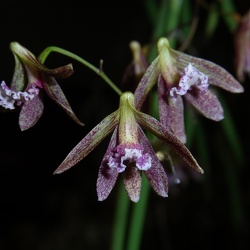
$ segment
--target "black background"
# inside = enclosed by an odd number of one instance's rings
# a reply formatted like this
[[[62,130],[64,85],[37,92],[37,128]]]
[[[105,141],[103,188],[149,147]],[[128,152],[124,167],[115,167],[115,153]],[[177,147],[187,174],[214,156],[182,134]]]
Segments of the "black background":
[[[99,147],[76,166],[64,174],[53,176],[53,172],[71,150],[84,136],[90,129],[118,107],[119,96],[107,86],[103,80],[85,67],[72,59],[56,54],[51,54],[45,64],[52,68],[72,62],[76,73],[68,79],[59,82],[76,115],[85,123],[85,127],[80,127],[67,117],[49,98],[45,97],[45,111],[39,122],[31,129],[21,132],[18,126],[18,112],[0,112],[0,129],[1,133],[0,150],[1,154],[0,173],[0,250],[52,250],[109,249],[115,208],[117,185],[107,200],[98,203],[95,188],[98,169],[109,139],[102,142]],[[131,40],[138,40],[142,45],[151,40],[152,28],[142,1],[90,1],[74,2],[34,1],[30,3],[23,1],[1,1],[0,44],[0,78],[10,84],[14,70],[14,59],[9,47],[10,42],[17,41],[37,56],[47,46],[55,45],[74,52],[98,67],[100,58],[104,60],[104,72],[119,86],[124,70],[132,58],[128,45]],[[235,166],[237,175],[237,196],[239,200],[240,218],[233,216],[231,198],[235,190],[229,190],[222,165],[212,156],[210,185],[204,187],[202,180],[206,179],[206,175],[201,178],[190,180],[179,188],[170,189],[169,198],[163,199],[152,192],[143,233],[142,249],[212,249],[220,244],[225,249],[236,247],[240,249],[250,249],[248,244],[250,197],[248,148],[249,134],[249,76],[244,83],[245,93],[238,95],[225,93],[246,158],[242,166]],[[199,56],[213,61],[233,72],[233,38],[223,22],[219,24],[215,36],[208,41],[202,39],[202,20],[193,44],[198,48]],[[219,133],[220,124],[204,120],[211,147],[211,154],[220,150],[210,137]],[[248,1],[234,1],[239,13],[244,14],[249,6]]]

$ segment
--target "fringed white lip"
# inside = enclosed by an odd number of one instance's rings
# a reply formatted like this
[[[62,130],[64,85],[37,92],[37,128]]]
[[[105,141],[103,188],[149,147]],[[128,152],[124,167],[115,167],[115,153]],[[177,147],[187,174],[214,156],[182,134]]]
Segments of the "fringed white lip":
[[[138,169],[146,171],[147,170],[151,167],[151,158],[148,153],[144,154],[143,155],[143,151],[137,148],[129,148],[125,147],[125,145],[120,144],[115,150],[108,160],[108,166],[111,168],[116,168],[119,173],[123,172],[126,168],[126,164],[125,161],[132,162],[134,162],[136,166]]]
[[[187,91],[188,91],[190,87],[195,86],[201,90],[203,92],[205,92],[208,88],[209,84],[208,83],[208,76],[204,74],[197,69],[190,63],[189,64],[185,69],[184,73],[179,82],[179,83],[178,87],[175,87],[171,88],[170,92],[170,96],[174,97],[177,95],[185,95]]]
[[[31,85],[29,89],[28,90],[23,92],[19,91],[17,92],[12,90],[8,87],[4,81],[3,80],[0,86],[0,105],[6,109],[15,109],[15,103],[19,106],[24,102],[32,99],[39,94],[39,89],[38,89],[36,84]]]

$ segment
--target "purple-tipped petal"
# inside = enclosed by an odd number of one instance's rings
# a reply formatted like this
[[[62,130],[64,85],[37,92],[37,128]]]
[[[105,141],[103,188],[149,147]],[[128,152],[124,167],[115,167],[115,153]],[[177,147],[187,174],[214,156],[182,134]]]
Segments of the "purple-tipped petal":
[[[177,63],[176,65],[181,75],[184,73],[184,68],[186,68],[189,64],[190,63],[201,72],[209,77],[208,82],[209,80],[209,84],[214,85],[230,92],[235,93],[240,93],[244,92],[244,89],[242,85],[226,70],[220,66],[210,61],[195,57],[186,54],[175,50],[171,50],[172,55],[177,58]]]
[[[19,115],[19,126],[21,130],[22,131],[26,130],[30,128],[35,125],[42,115],[43,113],[44,107],[41,93],[40,93],[32,99],[28,101],[24,102]]]
[[[108,166],[101,165],[101,166],[99,169],[97,181],[97,186],[96,190],[97,190],[98,201],[102,201],[106,199],[108,197],[112,190],[117,180],[119,174],[116,169],[107,167]]]
[[[152,187],[156,192],[158,194],[163,197],[167,197],[168,195],[168,180],[167,175],[161,164],[154,151],[146,136],[142,130],[138,124],[138,126],[139,140],[144,149],[144,151],[148,153],[151,157],[151,166],[147,171],[143,171],[148,180]]]
[[[198,91],[197,93],[190,91],[188,91],[184,97],[187,101],[191,103],[198,111],[206,117],[210,119],[215,121],[219,121],[223,119],[224,118],[224,114],[223,109],[216,95],[211,92],[213,91],[208,90],[205,92],[200,92]]]
[[[171,130],[178,138],[182,143],[186,143],[186,138],[184,120],[184,110],[182,97],[179,95],[175,96],[177,97],[172,97],[166,96],[166,85],[162,78],[159,78],[158,85],[158,97],[159,117],[161,122],[166,128]]]
[[[157,120],[149,115],[137,111],[136,114],[136,118],[138,123],[143,127],[148,130],[156,136],[161,140],[163,141],[177,154],[191,167],[202,174],[204,172],[202,168],[199,165],[196,160],[188,149],[172,132],[168,130]]]
[[[117,140],[117,128],[119,127],[116,127],[113,133],[107,150],[103,158],[101,165],[99,169],[96,187],[97,192],[98,200],[101,201],[105,200],[108,197],[114,186],[118,177],[119,173],[116,168],[110,168],[107,164],[107,159],[111,152],[116,146]]]
[[[134,202],[138,202],[140,198],[141,186],[142,179],[141,177],[141,173],[142,171],[138,169],[135,165],[136,164],[132,164],[128,166],[127,167],[123,174],[123,180],[125,188],[130,199]]]
[[[111,114],[105,118],[95,127],[75,146],[60,165],[54,172],[54,174],[59,174],[67,170],[75,165],[85,157],[98,145],[99,145],[102,140],[112,132],[115,127],[118,123],[118,115],[117,111],[116,111]]]
[[[64,94],[61,88],[55,79],[56,78],[51,77],[47,75],[45,75],[44,74],[43,79],[46,83],[45,85],[44,83],[44,89],[45,91],[51,99],[65,111],[75,122],[82,126],[84,125],[76,116]]]

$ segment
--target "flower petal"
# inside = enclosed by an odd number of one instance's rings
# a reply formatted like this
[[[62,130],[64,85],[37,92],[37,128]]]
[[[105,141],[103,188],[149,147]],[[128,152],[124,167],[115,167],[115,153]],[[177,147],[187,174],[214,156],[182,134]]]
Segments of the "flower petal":
[[[144,152],[147,152],[151,157],[151,162],[152,160],[151,167],[147,171],[143,171],[143,172],[147,178],[152,187],[156,192],[158,194],[163,197],[167,197],[168,195],[168,180],[167,175],[161,164],[154,151],[154,150],[151,145],[142,129],[141,129],[139,125],[138,126],[139,140],[144,149]]]
[[[42,115],[43,113],[44,107],[41,93],[40,93],[32,99],[28,101],[24,102],[24,103],[22,106],[19,116],[19,126],[21,130],[22,131],[26,130],[30,128],[35,125]]]
[[[186,138],[184,120],[184,110],[182,97],[179,94],[175,97],[167,97],[165,93],[167,92],[165,83],[162,78],[159,78],[158,83],[158,101],[159,117],[161,122],[166,128],[171,130],[178,138],[182,143],[186,143]]]
[[[174,50],[171,50],[171,53],[176,57],[177,61],[177,67],[181,75],[184,73],[184,68],[186,68],[189,64],[190,63],[201,72],[209,77],[208,82],[209,80],[209,84],[214,85],[230,92],[236,93],[240,93],[244,91],[244,89],[242,85],[226,70],[220,66],[210,61],[188,55],[182,52]]]
[[[123,174],[123,180],[125,188],[130,199],[134,202],[138,202],[140,198],[141,186],[142,179],[141,176],[141,170],[140,170],[133,164],[130,165],[129,164]]]
[[[135,105],[136,109],[140,110],[147,96],[152,88],[153,88],[154,84],[156,84],[158,76],[160,71],[158,66],[159,56],[150,64],[150,65],[144,74],[136,89],[134,93],[135,99]]]
[[[41,63],[42,67],[42,70],[49,75],[53,77],[63,79],[63,78],[67,78],[73,74],[74,72],[72,64],[70,64],[59,67],[53,69],[49,69],[42,64]]]
[[[192,91],[188,91],[184,97],[187,101],[191,103],[198,111],[206,117],[210,119],[215,121],[219,121],[223,119],[224,118],[223,109],[216,95],[211,92],[213,91],[207,90],[206,92],[202,92],[198,91],[198,93],[193,93]]]
[[[118,177],[119,173],[115,168],[110,168],[107,164],[107,158],[110,154],[112,150],[116,147],[117,139],[117,133],[118,127],[116,127],[113,133],[107,150],[103,158],[101,165],[99,169],[96,187],[97,192],[98,200],[101,201],[105,200],[108,197],[114,186]]]
[[[45,92],[47,93],[49,97],[65,111],[75,122],[82,126],[84,125],[77,117],[71,107],[62,90],[60,86],[55,79],[55,78],[49,76],[45,74],[44,73],[43,78],[44,84],[43,84]]]
[[[108,135],[109,135],[118,123],[119,116],[117,111],[116,111],[111,114],[105,118],[86,135],[71,151],[60,165],[54,172],[54,174],[59,174],[67,170],[75,165],[85,157]]]
[[[13,91],[23,91],[25,88],[26,87],[25,84],[26,76],[27,78],[25,66],[21,63],[20,59],[14,54],[15,64],[15,68],[10,87]]]
[[[193,168],[197,171],[201,173],[205,172],[204,171],[199,165],[196,160],[188,149],[172,132],[167,129],[157,120],[153,117],[144,113],[137,111],[136,114],[137,122],[143,127],[151,132],[161,140],[166,142],[168,146],[186,162],[189,166]]]

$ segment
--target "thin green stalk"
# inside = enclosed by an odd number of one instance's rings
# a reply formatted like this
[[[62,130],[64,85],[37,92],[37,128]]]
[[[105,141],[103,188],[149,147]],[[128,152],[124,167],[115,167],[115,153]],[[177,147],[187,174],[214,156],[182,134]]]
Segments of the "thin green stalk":
[[[47,47],[38,57],[41,62],[44,63],[46,59],[51,52],[56,52],[63,55],[67,56],[81,63],[93,71],[103,79],[119,96],[120,94],[121,96],[122,92],[107,76],[103,71],[102,68],[101,69],[94,66],[93,65],[77,55],[64,49],[58,47],[52,46],[48,47]],[[101,67],[102,65],[103,61],[101,61]]]
[[[123,183],[120,180],[119,185],[118,194],[114,219],[113,231],[112,235],[112,239],[111,244],[112,242],[111,250],[122,250],[124,249],[125,241],[126,230],[127,220],[129,208],[130,201],[124,189]]]

